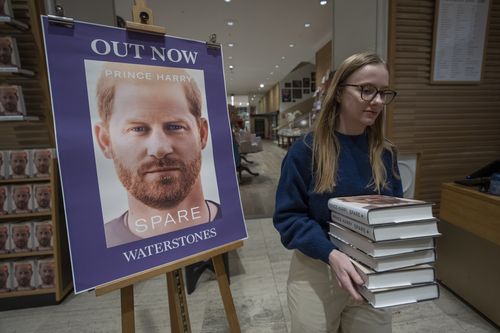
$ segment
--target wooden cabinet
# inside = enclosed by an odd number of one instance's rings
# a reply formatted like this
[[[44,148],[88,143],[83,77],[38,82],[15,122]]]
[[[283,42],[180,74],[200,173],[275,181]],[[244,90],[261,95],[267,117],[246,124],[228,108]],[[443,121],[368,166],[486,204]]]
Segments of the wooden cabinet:
[[[32,206],[25,213],[14,213],[11,208],[7,215],[0,214],[0,239],[3,231],[7,230],[10,249],[0,251],[0,310],[59,303],[72,289],[71,267],[62,199],[56,159],[52,157],[50,165],[50,174],[44,177],[29,177],[14,179],[8,179],[4,160],[4,169],[0,168],[0,172],[5,177],[0,177],[0,186],[11,197],[13,188],[30,188]],[[43,1],[15,0],[11,2],[13,16],[0,16],[0,38],[14,40],[17,50],[15,66],[0,66],[0,87],[21,87],[17,90],[22,92],[22,105],[25,111],[24,115],[5,116],[5,112],[0,115],[0,152],[23,151],[30,152],[35,149],[49,148],[53,149],[55,145],[54,133],[44,49],[41,31],[40,15],[44,13]],[[39,187],[50,188],[50,208],[38,212],[33,190]],[[50,246],[41,246],[36,234],[37,230],[41,233],[44,228],[52,236]],[[28,246],[21,245],[15,250],[12,232],[17,232],[19,237],[27,237]],[[5,266],[8,271],[9,290],[2,290],[2,284],[5,277]],[[24,272],[29,280],[24,283],[21,276]],[[6,107],[0,105],[1,112],[5,111]],[[5,153],[7,160],[10,153]],[[20,244],[26,240],[19,239]],[[19,271],[16,277],[16,267]]]

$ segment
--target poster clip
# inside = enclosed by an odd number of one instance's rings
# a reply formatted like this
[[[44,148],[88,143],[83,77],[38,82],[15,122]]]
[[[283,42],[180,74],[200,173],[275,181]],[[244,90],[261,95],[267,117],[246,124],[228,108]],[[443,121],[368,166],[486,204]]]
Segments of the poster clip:
[[[215,33],[213,34],[211,34],[209,39],[206,43],[207,47],[210,48],[216,49],[220,49],[221,47],[220,43],[217,43],[216,37],[217,38]]]
[[[73,18],[65,17],[64,14],[64,10],[62,6],[58,4],[58,5],[55,6],[55,15],[48,15],[48,22],[54,24],[65,26],[69,28],[73,28],[74,26],[74,20]]]
[[[146,6],[145,0],[135,0],[132,11],[133,17],[133,22],[127,20],[125,26],[127,30],[143,32],[155,34],[159,34],[164,35],[166,31],[165,27],[158,26],[154,25],[154,19],[152,10]]]

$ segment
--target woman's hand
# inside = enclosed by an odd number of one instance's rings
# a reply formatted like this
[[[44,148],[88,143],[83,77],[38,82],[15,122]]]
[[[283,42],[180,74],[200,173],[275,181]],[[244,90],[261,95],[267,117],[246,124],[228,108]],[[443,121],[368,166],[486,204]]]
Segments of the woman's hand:
[[[357,301],[362,301],[363,299],[361,295],[357,291],[353,282],[358,285],[362,285],[363,281],[350,261],[347,255],[337,250],[333,250],[329,255],[329,264],[334,272],[339,286],[345,290]]]

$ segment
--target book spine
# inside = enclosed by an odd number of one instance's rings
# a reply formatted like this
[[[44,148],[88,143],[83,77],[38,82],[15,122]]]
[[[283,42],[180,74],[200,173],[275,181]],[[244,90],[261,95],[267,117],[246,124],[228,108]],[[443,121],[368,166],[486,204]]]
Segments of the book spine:
[[[331,216],[332,221],[339,224],[364,236],[372,240],[376,241],[374,232],[374,228],[367,225],[354,220],[350,218],[340,214],[332,211]]]
[[[348,217],[352,219],[363,223],[367,225],[369,224],[368,219],[368,211],[361,207],[354,207],[335,200],[331,200],[328,204],[330,210],[337,213]]]

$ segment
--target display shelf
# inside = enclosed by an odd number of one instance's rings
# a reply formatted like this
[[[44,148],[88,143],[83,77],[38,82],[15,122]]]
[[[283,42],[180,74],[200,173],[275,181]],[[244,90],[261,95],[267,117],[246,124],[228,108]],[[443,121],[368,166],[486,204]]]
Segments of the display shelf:
[[[23,291],[13,291],[2,293],[0,293],[0,299],[5,298],[19,297],[26,296],[38,295],[47,294],[52,294],[56,292],[56,288],[49,288],[47,289],[38,289]]]
[[[2,25],[7,25],[19,30],[23,31],[27,31],[30,29],[29,25],[24,23],[9,16],[0,16],[0,27],[4,26]]]
[[[0,122],[16,122],[35,121],[40,121],[40,118],[36,116],[1,116],[0,118]]]
[[[0,67],[0,74],[1,76],[14,75],[19,75],[32,77],[35,76],[35,72],[31,70],[15,67]]]
[[[31,183],[46,182],[50,182],[51,179],[48,177],[42,177],[36,178],[32,177],[34,178],[26,178],[10,179],[6,179],[0,180],[0,185],[14,184]]]
[[[16,253],[0,254],[0,260],[13,259],[28,257],[39,257],[52,255],[54,254],[53,250],[48,250],[46,251],[32,251]]]
[[[0,216],[0,222],[3,221],[10,221],[18,219],[35,218],[39,218],[46,217],[50,218],[52,214],[51,214],[50,210],[49,212],[40,212],[24,214],[9,214]]]

